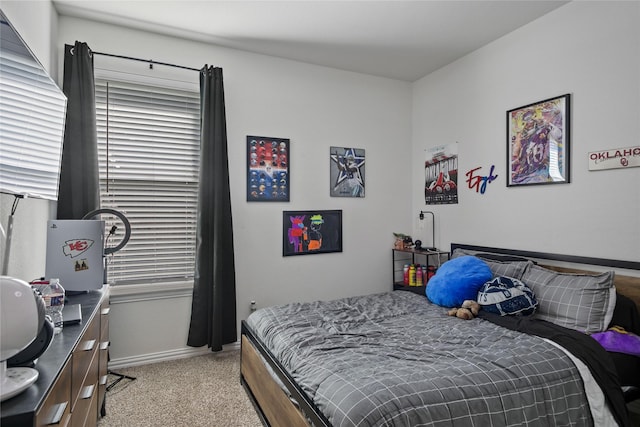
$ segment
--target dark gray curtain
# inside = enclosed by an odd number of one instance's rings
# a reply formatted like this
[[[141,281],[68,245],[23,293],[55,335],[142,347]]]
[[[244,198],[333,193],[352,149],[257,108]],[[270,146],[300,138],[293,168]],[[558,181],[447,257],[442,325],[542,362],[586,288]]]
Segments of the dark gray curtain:
[[[57,219],[80,219],[87,213],[100,207],[100,199],[95,102],[93,55],[86,43],[76,41],[74,46],[65,45],[63,92],[67,97],[67,109],[62,154],[57,211]]]
[[[201,140],[199,194],[197,219],[196,258],[191,319],[187,345],[195,347],[208,346],[214,351],[222,350],[222,345],[237,341],[235,278],[233,235],[230,194],[223,78],[222,69],[205,66],[200,72],[201,126]]]

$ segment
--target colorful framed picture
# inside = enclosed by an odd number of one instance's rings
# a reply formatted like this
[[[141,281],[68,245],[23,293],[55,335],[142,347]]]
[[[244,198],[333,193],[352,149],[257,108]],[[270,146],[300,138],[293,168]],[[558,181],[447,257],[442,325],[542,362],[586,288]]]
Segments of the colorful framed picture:
[[[303,255],[312,254],[338,252],[342,252],[342,210],[306,210],[302,211],[283,211],[283,256]]]
[[[507,186],[570,183],[570,93],[556,97],[548,99],[507,111],[507,167],[508,173]]]
[[[331,184],[330,197],[365,197],[365,150],[356,148],[330,147],[330,180]]]
[[[288,202],[290,198],[290,139],[255,136],[247,136],[247,201],[270,202]]]

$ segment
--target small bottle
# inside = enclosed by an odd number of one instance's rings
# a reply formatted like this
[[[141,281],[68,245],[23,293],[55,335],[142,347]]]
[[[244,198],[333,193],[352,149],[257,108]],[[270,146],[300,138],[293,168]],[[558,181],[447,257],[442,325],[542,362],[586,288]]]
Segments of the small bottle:
[[[423,284],[423,276],[422,267],[419,265],[417,265],[416,270],[416,286],[422,286]]]
[[[416,270],[415,265],[411,264],[409,268],[409,286],[416,286]]]
[[[64,307],[65,291],[61,285],[59,279],[55,278],[41,284],[37,288],[41,293],[45,303],[45,312],[50,318],[54,326],[54,335],[58,334],[62,331],[63,325],[63,316],[62,312]]]
[[[409,285],[409,265],[407,264],[404,265],[403,274],[403,284],[406,285],[404,286]]]

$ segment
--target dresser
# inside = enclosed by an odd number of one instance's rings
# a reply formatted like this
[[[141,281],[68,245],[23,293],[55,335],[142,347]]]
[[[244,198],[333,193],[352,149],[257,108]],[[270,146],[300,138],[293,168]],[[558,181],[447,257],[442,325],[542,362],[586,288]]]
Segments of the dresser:
[[[1,403],[0,410],[2,427],[58,426],[67,427],[96,426],[98,418],[104,411],[106,386],[109,338],[109,292],[107,285],[101,289],[67,297],[66,304],[81,304],[82,322],[78,324],[65,325],[61,333],[55,336],[50,346],[38,360],[35,366],[39,373],[38,380],[24,392]]]

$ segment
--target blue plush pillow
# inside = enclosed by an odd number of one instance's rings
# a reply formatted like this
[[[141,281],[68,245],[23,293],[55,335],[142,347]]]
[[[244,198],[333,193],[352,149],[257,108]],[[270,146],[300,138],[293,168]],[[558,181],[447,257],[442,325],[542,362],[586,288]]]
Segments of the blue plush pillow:
[[[465,300],[475,300],[477,296],[478,291],[482,285],[493,277],[490,267],[485,262],[478,258],[473,256],[461,256],[446,262],[439,268],[434,276],[427,282],[426,295],[429,300],[435,304],[446,307],[460,307]]]
[[[507,277],[496,277],[483,285],[478,292],[477,298],[477,302],[481,305],[483,310],[503,316],[506,315],[529,315],[534,313],[538,304],[533,291],[521,281],[515,278]]]

